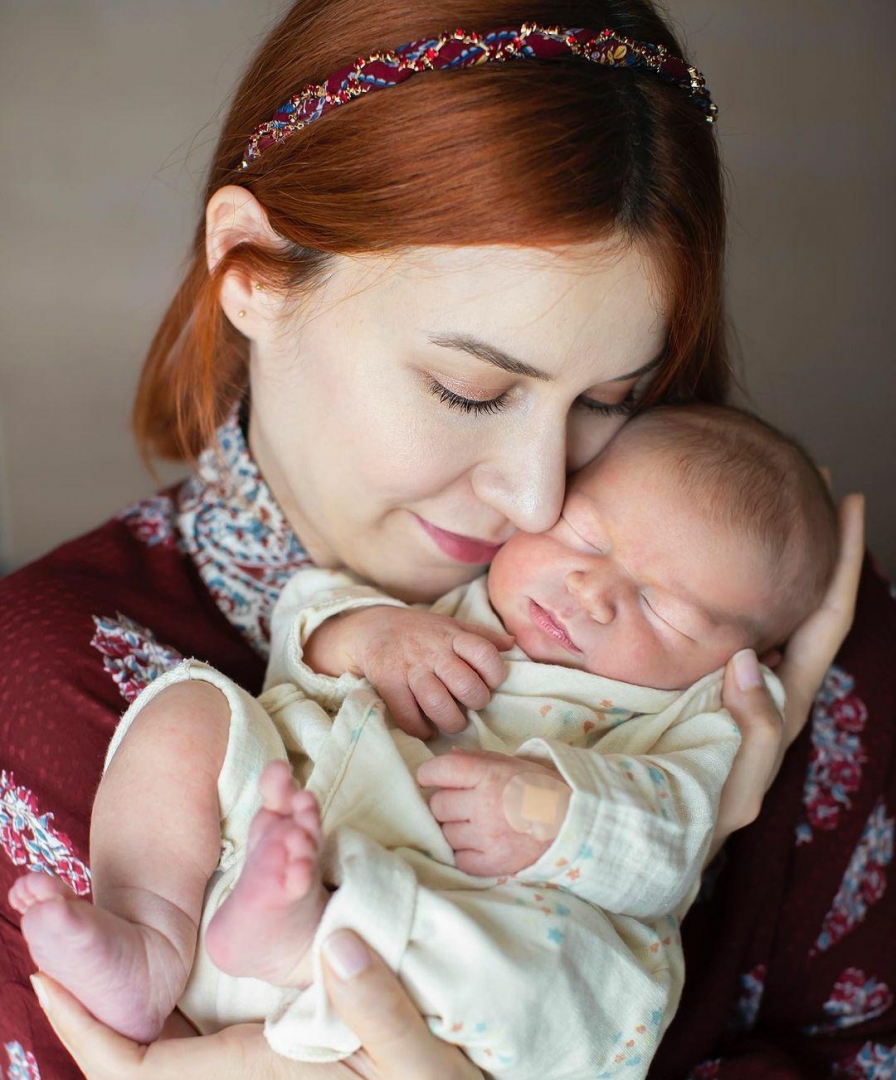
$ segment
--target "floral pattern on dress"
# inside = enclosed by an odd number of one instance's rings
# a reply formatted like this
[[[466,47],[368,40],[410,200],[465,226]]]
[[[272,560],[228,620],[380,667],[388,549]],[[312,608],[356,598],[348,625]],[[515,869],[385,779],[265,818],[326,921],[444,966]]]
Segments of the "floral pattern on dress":
[[[704,1062],[694,1068],[687,1078],[687,1080],[717,1080],[720,1074],[720,1070],[722,1062],[721,1059],[712,1059]]]
[[[811,843],[816,829],[826,831],[836,829],[840,822],[841,812],[852,805],[850,796],[856,792],[861,784],[862,768],[867,762],[867,754],[860,738],[868,717],[866,705],[854,692],[854,679],[837,666],[831,666],[813,706],[811,735],[812,745],[803,795],[808,820],[797,824],[796,845]]]
[[[168,495],[155,494],[128,507],[117,515],[118,519],[127,525],[137,538],[149,546],[161,545],[166,548],[173,548],[179,545],[179,535],[177,531],[174,502]]]
[[[824,920],[821,932],[809,955],[825,951],[837,943],[865,918],[869,908],[883,897],[886,889],[886,866],[893,860],[894,818],[887,818],[883,799],[879,799],[869,817],[857,846],[854,851],[830,910]]]
[[[826,1034],[872,1020],[879,1016],[892,1006],[894,999],[893,993],[885,983],[877,981],[874,976],[868,976],[860,969],[851,967],[844,970],[835,984],[830,998],[823,1006],[825,1013],[832,1018],[829,1022],[809,1025],[803,1029],[805,1033],[811,1035]]]
[[[747,1031],[752,1030],[755,1026],[764,992],[767,972],[767,963],[760,963],[750,971],[739,976],[740,995],[734,1005],[734,1013],[725,1026],[727,1030]]]
[[[41,1076],[36,1059],[31,1051],[26,1051],[19,1042],[12,1041],[5,1044],[5,1048],[9,1061],[9,1066],[6,1073],[7,1080],[41,1080]]]
[[[40,812],[36,796],[28,789],[15,783],[14,774],[0,769],[0,844],[14,865],[27,867],[29,871],[50,873],[60,878],[79,896],[87,896],[90,892],[90,873],[86,865],[75,856],[72,842],[68,836],[53,827],[54,814]]]
[[[831,1075],[838,1080],[892,1080],[896,1073],[896,1046],[888,1046],[868,1041],[853,1057],[840,1061],[833,1066]]]
[[[311,562],[250,456],[239,422],[237,409],[217,431],[217,443],[200,454],[197,471],[180,489],[177,501],[177,525],[183,544],[219,608],[261,655],[268,657],[271,612],[286,582],[299,568]]]
[[[151,630],[118,613],[117,618],[93,616],[96,630],[90,644],[103,654],[104,669],[112,676],[125,700],[132,703],[148,684],[181,661],[184,657],[176,650],[159,642]]]

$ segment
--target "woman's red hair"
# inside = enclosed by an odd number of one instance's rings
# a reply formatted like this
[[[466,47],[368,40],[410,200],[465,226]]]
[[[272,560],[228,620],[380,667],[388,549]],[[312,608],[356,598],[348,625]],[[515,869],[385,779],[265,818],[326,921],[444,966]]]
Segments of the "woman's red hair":
[[[663,364],[650,389],[650,399],[688,398],[721,401],[729,381],[721,314],[725,212],[718,154],[712,127],[688,96],[648,74],[602,67],[579,59],[491,64],[454,73],[421,74],[404,85],[346,105],[269,150],[245,172],[239,169],[250,133],[292,94],[360,56],[458,26],[477,31],[526,23],[603,29],[684,52],[649,0],[489,0],[298,0],[263,44],[238,89],[213,158],[205,200],[223,185],[237,183],[256,196],[283,242],[277,249],[238,244],[208,273],[204,217],[196,232],[189,269],[152,342],[140,381],[133,418],[143,455],[191,459],[213,439],[215,429],[246,387],[248,343],[225,318],[217,301],[223,275],[235,265],[273,288],[300,292],[313,286],[332,255],[383,252],[423,245],[515,245],[544,248],[619,236],[646,248],[662,272],[671,328]]]

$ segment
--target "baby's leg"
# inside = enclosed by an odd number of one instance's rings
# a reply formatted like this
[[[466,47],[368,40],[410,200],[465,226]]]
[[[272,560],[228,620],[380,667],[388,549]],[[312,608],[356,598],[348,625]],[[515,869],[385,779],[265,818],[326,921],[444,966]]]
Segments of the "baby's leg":
[[[204,681],[188,681],[164,689],[137,714],[101,783],[93,809],[90,846],[95,904],[74,898],[61,882],[42,874],[31,874],[15,883],[10,893],[11,904],[22,913],[23,932],[37,965],[62,983],[102,1021],[139,1042],[153,1041],[181,995],[192,964],[204,891],[220,856],[220,822],[217,782],[228,742],[230,708],[222,692]]]
[[[258,784],[264,805],[252,822],[248,840],[248,854],[236,885],[210,923],[205,936],[205,947],[212,960],[222,971],[235,976],[252,976],[279,986],[303,987],[311,982],[312,972],[308,950],[330,894],[322,884],[318,861],[321,835],[320,814],[312,793],[297,789],[287,762],[275,761],[267,764]]]

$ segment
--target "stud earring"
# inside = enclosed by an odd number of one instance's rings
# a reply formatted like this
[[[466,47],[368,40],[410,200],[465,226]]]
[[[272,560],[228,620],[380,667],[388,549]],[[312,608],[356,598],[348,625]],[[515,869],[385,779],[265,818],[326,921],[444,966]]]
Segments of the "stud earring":
[[[237,312],[238,318],[244,318],[246,314],[246,310],[241,310]]]
[[[254,285],[255,290],[260,291],[265,291],[264,286],[263,284],[256,282]]]

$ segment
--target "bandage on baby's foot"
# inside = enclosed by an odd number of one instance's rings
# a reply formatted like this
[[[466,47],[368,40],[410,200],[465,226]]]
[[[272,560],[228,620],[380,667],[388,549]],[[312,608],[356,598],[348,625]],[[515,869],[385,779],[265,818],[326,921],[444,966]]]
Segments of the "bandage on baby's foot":
[[[506,784],[502,793],[502,809],[509,824],[514,831],[526,834],[540,841],[550,840],[556,837],[565,818],[571,793],[569,788],[562,780],[539,773],[532,772],[514,775]]]

